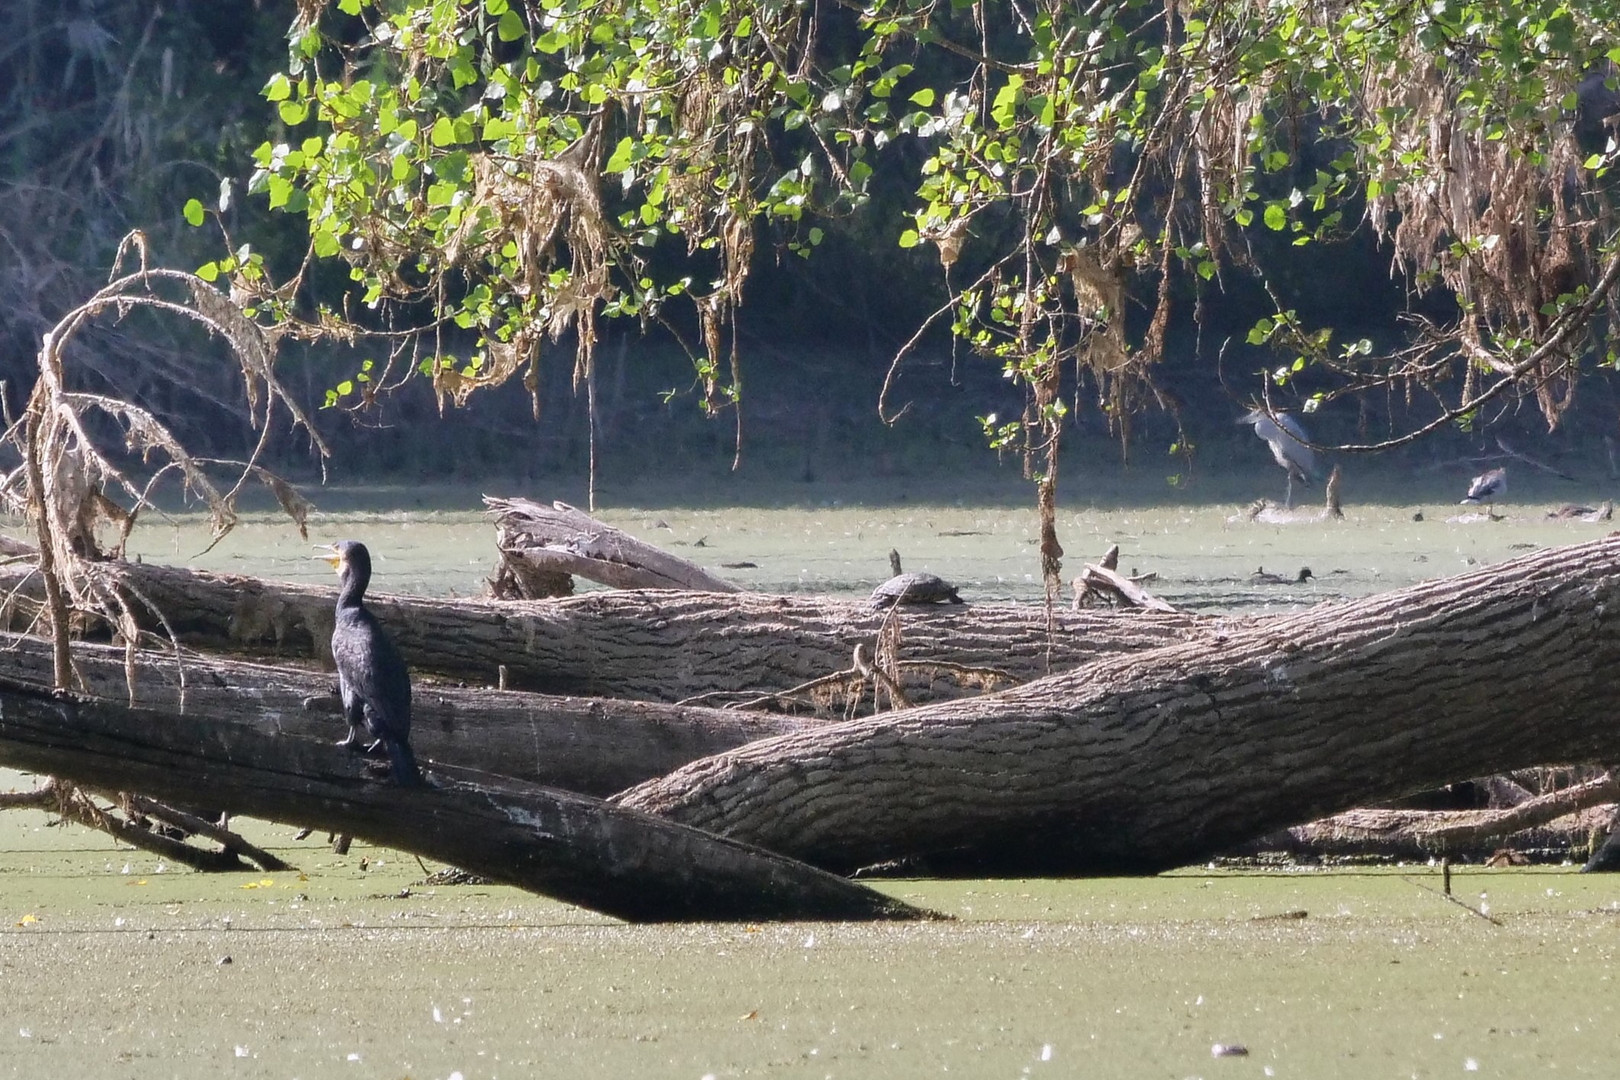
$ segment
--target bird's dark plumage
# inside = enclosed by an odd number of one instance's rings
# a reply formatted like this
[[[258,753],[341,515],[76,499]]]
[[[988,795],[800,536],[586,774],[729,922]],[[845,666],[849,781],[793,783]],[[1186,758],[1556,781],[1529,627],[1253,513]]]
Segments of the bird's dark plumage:
[[[414,786],[424,782],[408,742],[411,714],[411,687],[408,671],[402,657],[363,601],[372,571],[367,547],[356,541],[343,541],[331,546],[329,560],[338,570],[342,582],[336,606],[332,647],[349,734],[339,745],[353,746],[359,741],[362,726],[384,747],[391,761],[394,779],[401,785]]]

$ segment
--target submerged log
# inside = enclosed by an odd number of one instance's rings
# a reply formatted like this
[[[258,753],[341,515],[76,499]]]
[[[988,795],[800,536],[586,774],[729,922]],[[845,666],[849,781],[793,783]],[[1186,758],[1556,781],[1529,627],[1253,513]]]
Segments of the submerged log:
[[[1615,760],[1620,742],[1611,707],[1620,690],[1620,538],[1536,553],[1472,573],[1233,628],[1221,637],[1118,657],[979,699],[947,702],[749,744],[630,790],[619,802],[837,869],[919,858],[936,869],[1021,873],[1153,872],[1210,858],[1274,830],[1461,779],[1554,761]]]
[[[244,814],[355,836],[458,866],[483,876],[631,921],[782,919],[888,919],[925,917],[929,914],[856,884],[780,856],[586,798],[482,773],[438,767],[427,768],[428,786],[408,788],[369,778],[360,760],[325,740],[288,735],[246,719],[228,722],[56,692],[10,678],[0,678],[0,763],[94,787],[133,790],[179,803],[227,805]]]
[[[601,797],[670,771],[685,763],[771,735],[788,733],[817,722],[783,715],[641,702],[571,698],[418,682],[414,693],[412,744],[420,758]],[[74,689],[97,698],[128,701],[148,709],[182,712],[193,720],[229,723],[244,720],[285,735],[334,741],[344,732],[334,674],[189,654],[142,652],[131,663],[122,648],[79,643],[73,648]],[[33,685],[49,685],[52,677],[51,645],[41,639],[0,632],[0,674]]]
[[[566,503],[555,502],[549,506],[522,498],[484,497],[485,504],[496,517],[497,546],[504,559],[526,563],[528,573],[577,575],[619,589],[676,589],[685,591],[730,593],[740,591],[738,586],[593,518]]]
[[[865,603],[796,596],[619,591],[597,592],[562,600],[509,602],[368,595],[368,602],[415,671],[494,686],[504,666],[510,687],[549,693],[676,702],[713,694],[770,694],[846,668],[856,643],[872,643],[887,614]],[[1015,680],[1029,679],[1120,654],[1187,639],[1210,639],[1235,620],[1153,613],[1055,612],[1050,624],[1041,606],[979,604],[905,610],[900,657],[907,662],[906,694],[917,703],[960,695],[975,689],[921,666],[927,661],[1000,671]],[[122,562],[89,563],[84,570],[124,596],[145,630],[162,639],[172,630],[182,645],[317,660],[328,652],[336,589]],[[37,575],[25,567],[0,567],[0,588],[14,628],[31,623],[43,594]]]
[[[1243,847],[1242,854],[1270,851],[1318,857],[1365,856],[1418,859],[1440,856],[1483,859],[1500,847],[1562,847],[1568,850],[1587,844],[1593,825],[1583,813],[1604,806],[1600,821],[1610,818],[1609,805],[1620,799],[1620,778],[1608,776],[1531,798],[1509,808],[1465,810],[1357,809],[1284,830]]]

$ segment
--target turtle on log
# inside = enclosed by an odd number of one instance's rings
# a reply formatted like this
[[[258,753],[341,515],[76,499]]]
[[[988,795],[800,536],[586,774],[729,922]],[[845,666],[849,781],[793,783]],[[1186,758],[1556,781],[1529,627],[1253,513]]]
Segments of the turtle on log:
[[[870,601],[873,608],[887,608],[902,603],[907,604],[964,603],[956,587],[937,576],[929,573],[902,572],[899,553],[891,548],[890,561],[894,576],[877,586],[871,594]]]

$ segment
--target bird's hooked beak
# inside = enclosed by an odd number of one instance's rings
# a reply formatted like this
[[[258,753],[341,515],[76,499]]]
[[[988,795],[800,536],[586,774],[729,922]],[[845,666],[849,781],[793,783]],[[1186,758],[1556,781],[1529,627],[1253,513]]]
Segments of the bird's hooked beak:
[[[325,561],[340,573],[344,563],[344,557],[335,544],[329,545],[315,545],[315,549],[323,554],[311,557]]]

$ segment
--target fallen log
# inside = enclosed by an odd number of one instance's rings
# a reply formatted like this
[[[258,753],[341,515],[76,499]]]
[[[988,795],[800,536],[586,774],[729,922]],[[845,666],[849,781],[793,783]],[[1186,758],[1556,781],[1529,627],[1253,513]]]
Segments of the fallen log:
[[[1609,776],[1531,798],[1510,808],[1498,810],[1426,810],[1361,808],[1286,829],[1244,846],[1236,854],[1252,854],[1269,851],[1317,858],[1360,856],[1403,859],[1441,857],[1483,859],[1501,847],[1586,847],[1595,822],[1587,812],[1602,807],[1595,823],[1600,828],[1612,815],[1610,805],[1620,799],[1620,778]],[[1552,827],[1561,820],[1566,828]]]
[[[1620,538],[1535,553],[1469,574],[1234,627],[1215,638],[1116,657],[1000,693],[850,721],[747,745],[638,786],[618,802],[838,869],[916,859],[934,869],[1020,874],[1152,872],[1208,859],[1280,828],[1458,780],[1556,761],[1614,760],[1620,743],[1611,708],[1620,688]]]
[[[503,559],[523,562],[527,574],[552,575],[576,575],[620,589],[674,589],[688,591],[730,593],[740,591],[738,586],[593,518],[566,503],[555,502],[549,506],[523,498],[499,498],[487,496],[483,500],[496,519],[497,545]]]
[[[557,600],[511,602],[368,595],[368,605],[386,627],[414,671],[495,686],[504,667],[508,686],[553,694],[676,702],[713,694],[771,694],[846,668],[856,643],[872,643],[887,613],[859,602],[800,596],[614,591]],[[972,605],[906,609],[901,620],[906,694],[917,703],[977,691],[972,679],[964,686],[945,665],[996,670],[1016,681],[1191,637],[1207,640],[1233,620],[1153,613],[1055,612],[1050,623],[1039,605]],[[147,632],[197,648],[307,659],[327,659],[336,589],[124,562],[98,562],[83,567],[105,589],[119,592]],[[24,566],[0,567],[0,590],[9,627],[27,629],[44,594],[37,574]]]
[[[601,797],[670,771],[690,761],[770,735],[787,733],[818,722],[783,715],[641,702],[561,697],[418,682],[414,693],[412,744],[420,758]],[[344,731],[334,674],[188,653],[141,652],[131,661],[122,648],[79,643],[73,648],[74,690],[96,698],[127,701],[148,709],[182,712],[193,720],[225,723],[244,719],[276,733],[335,742]],[[0,633],[0,674],[30,685],[50,685],[52,678],[51,643],[29,636]]]
[[[324,740],[287,735],[246,720],[228,722],[56,692],[10,678],[0,678],[0,763],[93,787],[135,790],[178,803],[225,805],[257,817],[355,836],[458,866],[488,878],[632,921],[795,919],[893,919],[929,917],[929,913],[775,854],[586,798],[487,774],[437,767],[426,769],[429,785],[411,789],[368,778],[362,761]]]

